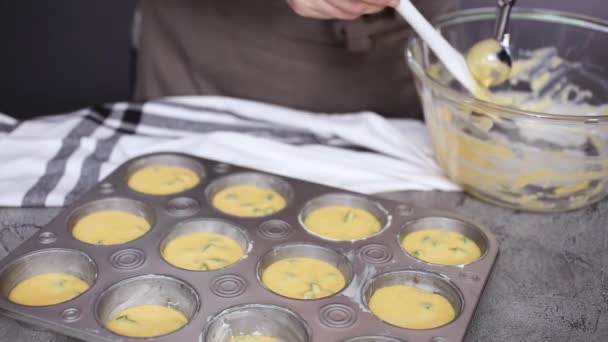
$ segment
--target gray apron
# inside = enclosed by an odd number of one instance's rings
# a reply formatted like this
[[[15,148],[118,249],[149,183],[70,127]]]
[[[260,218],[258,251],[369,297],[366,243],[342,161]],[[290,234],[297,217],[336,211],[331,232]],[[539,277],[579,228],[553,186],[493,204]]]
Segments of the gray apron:
[[[267,102],[304,110],[329,113],[339,113],[370,110],[386,116],[419,117],[420,112],[413,84],[406,64],[404,52],[409,29],[401,17],[391,9],[352,21],[318,20],[303,18],[294,13],[284,0],[143,0],[141,4],[142,21],[135,95],[137,101],[173,95],[223,95]],[[449,7],[447,1],[424,0],[417,3],[425,13],[443,11]]]

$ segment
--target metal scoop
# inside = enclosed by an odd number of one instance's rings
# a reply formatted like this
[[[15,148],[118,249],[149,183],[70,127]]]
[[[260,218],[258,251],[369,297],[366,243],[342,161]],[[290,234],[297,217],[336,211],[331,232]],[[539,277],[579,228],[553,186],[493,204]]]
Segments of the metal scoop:
[[[499,85],[509,79],[511,73],[512,61],[509,49],[510,41],[510,35],[506,33],[512,8],[515,4],[516,0],[497,0],[497,18],[494,38],[483,40],[475,44],[469,51],[466,58],[469,70],[475,79],[480,83],[486,87],[491,87]]]

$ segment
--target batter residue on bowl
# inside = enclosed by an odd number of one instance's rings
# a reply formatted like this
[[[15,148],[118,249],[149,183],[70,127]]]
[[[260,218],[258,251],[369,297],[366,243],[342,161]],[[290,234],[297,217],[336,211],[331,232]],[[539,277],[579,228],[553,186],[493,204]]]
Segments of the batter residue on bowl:
[[[404,237],[401,243],[403,249],[416,258],[431,263],[445,265],[461,265],[473,262],[481,257],[481,251],[475,242],[460,233],[441,229],[425,229],[411,232]]]
[[[12,289],[9,295],[9,300],[14,303],[29,306],[44,306],[62,303],[72,299],[78,296],[87,290],[89,286],[86,282],[68,273],[56,272],[39,275],[29,278],[20,283]]]
[[[92,213],[78,220],[72,230],[72,235],[80,241],[91,244],[100,245],[113,245],[125,243],[136,239],[147,233],[151,227],[149,222],[142,217],[125,211],[113,210]]]
[[[447,299],[440,295],[419,289],[415,287],[404,285],[395,285],[378,289],[374,292],[369,300],[369,308],[377,317],[386,322],[402,328],[413,329],[430,329],[442,326],[454,320],[456,314],[454,308]]]
[[[311,231],[321,236],[336,240],[357,240],[366,238],[379,232],[381,228],[381,223],[376,217],[369,212],[363,209],[344,206],[329,206],[314,210],[304,218],[304,225]]]
[[[162,251],[162,255],[165,260],[174,266],[185,269],[199,271],[205,271],[219,269],[226,267],[240,260],[243,256],[244,252],[240,245],[234,240],[224,235],[215,233],[205,232],[197,232],[182,235],[170,241]]]
[[[608,163],[606,159],[605,127],[556,120],[552,121],[519,117],[513,118],[500,110],[483,111],[437,98],[426,96],[424,102],[426,120],[438,162],[450,178],[470,192],[489,200],[514,207],[537,211],[562,211],[577,208],[599,199],[605,193],[608,175]],[[514,61],[509,85],[488,92],[492,97],[484,100],[509,108],[556,115],[596,116],[608,114],[608,105],[600,105],[593,92],[577,85],[574,81],[590,78],[599,85],[605,82],[579,64],[566,61],[559,56],[557,49],[550,47],[520,53],[520,58]],[[450,79],[440,65],[434,64],[429,69],[429,75],[443,83]]]
[[[262,281],[268,288],[274,292],[287,297],[298,299],[315,299],[327,297],[340,291],[346,286],[346,281],[342,273],[334,266],[326,262],[312,258],[297,257],[280,260],[267,267],[263,272]]]
[[[252,335],[243,335],[241,336],[236,336],[229,340],[229,342],[282,342],[282,341],[273,337],[264,336]]]
[[[132,189],[139,192],[152,195],[165,195],[179,193],[191,189],[200,183],[200,177],[196,172],[189,168],[178,166],[165,166],[160,165],[142,168],[131,175],[128,180],[128,186]]]
[[[106,323],[107,328],[115,333],[123,336],[141,338],[154,337],[164,335],[178,330],[188,322],[187,317],[179,311],[168,307],[157,305],[141,305],[128,308],[116,314],[111,320]]]
[[[277,192],[271,189],[260,187],[253,185],[235,185],[221,190],[214,195],[212,199],[212,205],[219,210],[228,214],[243,217],[256,217],[269,215],[283,209],[286,205],[286,200]]]

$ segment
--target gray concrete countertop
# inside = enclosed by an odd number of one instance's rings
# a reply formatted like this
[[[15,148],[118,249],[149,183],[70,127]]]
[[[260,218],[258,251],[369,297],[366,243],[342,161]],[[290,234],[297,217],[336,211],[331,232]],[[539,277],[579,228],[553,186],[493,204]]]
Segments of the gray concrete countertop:
[[[496,265],[465,341],[566,341],[603,342],[608,341],[608,200],[579,211],[561,214],[530,214],[496,207],[478,201],[460,193],[422,192],[401,192],[384,196],[420,207],[451,210],[476,219],[489,227],[497,237],[500,245],[500,252]],[[60,209],[0,209],[0,259],[53,218]],[[0,316],[0,341],[22,342],[38,341],[65,342],[73,339],[23,327],[14,321]]]

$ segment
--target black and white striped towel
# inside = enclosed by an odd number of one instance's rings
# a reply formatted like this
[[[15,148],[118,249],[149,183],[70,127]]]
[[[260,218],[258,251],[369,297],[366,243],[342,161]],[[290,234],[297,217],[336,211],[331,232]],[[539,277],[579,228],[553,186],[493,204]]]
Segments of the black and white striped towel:
[[[68,204],[126,160],[142,154],[163,151],[181,152],[365,193],[402,190],[460,190],[445,178],[434,161],[425,128],[422,123],[412,120],[387,120],[373,113],[358,113],[336,116],[309,113],[272,105],[224,97],[196,97],[167,98],[142,104],[118,103],[92,107],[72,113],[19,122],[0,113],[0,206],[62,206]]]

